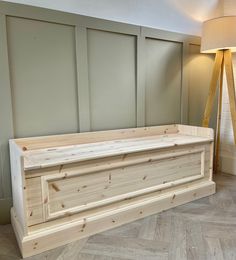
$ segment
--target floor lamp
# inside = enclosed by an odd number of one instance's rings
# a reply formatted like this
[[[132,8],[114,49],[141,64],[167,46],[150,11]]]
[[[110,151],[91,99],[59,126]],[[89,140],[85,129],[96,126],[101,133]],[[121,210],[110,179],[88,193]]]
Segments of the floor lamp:
[[[218,104],[217,126],[216,131],[215,156],[214,171],[217,171],[219,162],[220,131],[221,118],[222,100],[223,73],[225,68],[228,91],[229,100],[235,144],[236,144],[236,107],[235,90],[233,70],[232,61],[232,52],[236,52],[236,16],[225,16],[213,19],[204,22],[203,25],[201,47],[201,53],[216,53],[210,85],[209,92],[207,99],[202,126],[208,127],[211,113],[215,96],[219,87]]]

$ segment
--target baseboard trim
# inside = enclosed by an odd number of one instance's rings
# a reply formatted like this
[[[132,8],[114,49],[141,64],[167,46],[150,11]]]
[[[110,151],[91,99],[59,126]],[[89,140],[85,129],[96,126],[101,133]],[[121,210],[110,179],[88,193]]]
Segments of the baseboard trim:
[[[228,157],[224,156],[220,156],[220,168],[221,172],[227,173],[229,174],[236,175],[236,158]]]
[[[12,206],[12,198],[3,198],[1,199],[0,200],[0,225],[9,224],[11,221],[10,214],[10,210]]]
[[[149,200],[147,200],[122,211],[114,210],[99,215],[98,214],[85,220],[79,220],[73,223],[64,224],[59,227],[51,227],[50,230],[42,229],[27,235],[23,235],[13,209],[11,213],[13,227],[16,234],[20,249],[23,257],[28,257],[56,247],[64,245],[81,238],[89,236],[127,223],[168,209],[215,193],[215,183],[211,181],[207,181],[204,183],[200,183],[195,185],[191,185],[187,188],[180,190],[172,191],[162,196],[158,196]]]

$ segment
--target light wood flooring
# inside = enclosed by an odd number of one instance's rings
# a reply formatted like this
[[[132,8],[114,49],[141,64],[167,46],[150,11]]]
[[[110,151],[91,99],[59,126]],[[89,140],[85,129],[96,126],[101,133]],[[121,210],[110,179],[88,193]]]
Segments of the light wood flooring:
[[[34,260],[119,260],[125,259],[146,260],[152,260],[167,259],[174,260],[215,259],[236,260],[236,176],[222,174],[218,174],[215,178],[217,185],[217,192],[215,195],[192,202],[175,208],[128,224],[90,237],[41,254],[27,259]],[[21,259],[11,225],[0,226],[0,260],[12,260]]]

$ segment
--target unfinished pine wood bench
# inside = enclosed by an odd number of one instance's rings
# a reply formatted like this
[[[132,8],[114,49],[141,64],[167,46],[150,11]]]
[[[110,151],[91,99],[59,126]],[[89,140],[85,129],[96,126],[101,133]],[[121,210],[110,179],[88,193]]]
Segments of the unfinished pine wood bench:
[[[30,256],[79,239],[170,208],[215,193],[215,184],[212,180],[213,138],[213,129],[178,125],[163,126],[105,131],[19,139],[10,140],[11,168],[12,175],[13,207],[11,211],[12,223],[23,257]]]

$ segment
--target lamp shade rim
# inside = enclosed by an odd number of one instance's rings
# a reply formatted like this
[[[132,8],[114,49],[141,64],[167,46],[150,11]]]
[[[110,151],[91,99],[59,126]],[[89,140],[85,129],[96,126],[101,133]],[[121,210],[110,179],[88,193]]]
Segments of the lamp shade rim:
[[[211,19],[204,22],[203,21],[202,33],[201,48],[201,52],[206,53],[214,53],[218,50],[230,49],[232,52],[236,52],[236,15],[231,15],[229,16],[224,16]]]
[[[203,23],[205,23],[210,21],[219,20],[217,19],[231,18],[232,16],[232,18],[236,17],[236,15],[223,15],[225,16],[220,16],[209,19],[204,21]]]

